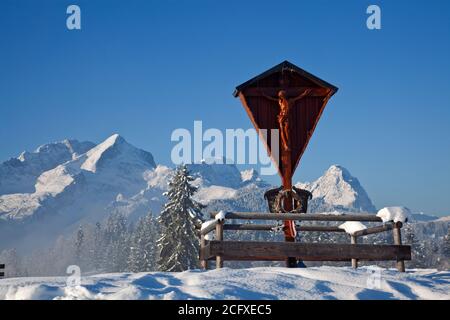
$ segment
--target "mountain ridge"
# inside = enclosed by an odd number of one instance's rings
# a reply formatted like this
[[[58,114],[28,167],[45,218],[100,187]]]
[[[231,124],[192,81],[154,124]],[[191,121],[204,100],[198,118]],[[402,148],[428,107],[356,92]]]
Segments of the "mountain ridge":
[[[86,152],[96,145],[89,141],[85,141],[81,142],[77,140],[71,140],[67,139],[62,141],[42,145],[32,152],[24,151],[18,157],[10,159],[0,163],[0,195],[19,193],[29,193],[34,191],[34,180],[44,172],[73,159],[78,155]]]
[[[316,180],[310,183],[297,183],[296,186],[310,191],[313,196],[310,206],[315,211],[330,211],[337,210],[376,213],[376,209],[368,195],[357,178],[352,176],[348,170],[342,166],[338,165],[332,165],[323,175]]]
[[[28,176],[33,183],[27,181],[26,192],[14,193],[0,192],[0,243],[14,242],[25,234],[29,240],[38,231],[54,236],[66,230],[72,230],[84,221],[93,222],[101,220],[114,213],[120,213],[133,220],[151,211],[157,214],[166,200],[163,194],[167,189],[167,183],[175,169],[155,163],[152,153],[135,147],[118,134],[114,134],[98,144],[88,142],[80,143],[75,140],[65,140],[57,145],[43,146],[37,149],[37,153],[55,149],[64,151],[53,156],[55,167],[40,173]],[[271,187],[253,169],[241,171],[234,165],[207,164],[203,163],[189,165],[190,173],[195,179],[193,183],[200,188],[195,199],[208,205],[207,211],[219,209],[234,211],[267,211],[267,205],[263,199],[264,192]],[[313,195],[308,212],[342,211],[347,212],[375,212],[375,207],[357,178],[353,177],[347,169],[338,165],[332,165],[321,177],[310,183],[297,183],[297,186],[311,191]],[[23,153],[23,161],[32,162],[40,157]]]

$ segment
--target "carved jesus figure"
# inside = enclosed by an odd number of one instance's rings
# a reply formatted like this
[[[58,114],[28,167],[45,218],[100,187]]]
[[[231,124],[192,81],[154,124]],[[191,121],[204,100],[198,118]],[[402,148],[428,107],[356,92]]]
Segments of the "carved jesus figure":
[[[289,131],[289,116],[290,110],[293,104],[307,95],[312,91],[310,89],[306,89],[304,92],[297,96],[292,98],[286,98],[286,91],[282,90],[278,92],[277,98],[275,98],[265,94],[264,92],[260,90],[263,97],[264,97],[270,100],[278,102],[280,109],[277,120],[278,120],[279,125],[281,133],[282,146],[284,150],[288,151],[290,150]]]

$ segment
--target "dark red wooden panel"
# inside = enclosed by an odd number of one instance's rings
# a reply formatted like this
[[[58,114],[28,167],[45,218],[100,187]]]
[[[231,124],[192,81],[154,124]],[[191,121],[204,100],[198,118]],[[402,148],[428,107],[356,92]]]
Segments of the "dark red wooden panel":
[[[280,129],[277,118],[280,111],[278,102],[267,99],[261,92],[274,98],[278,90],[290,90],[289,97],[296,96],[306,89],[312,90],[310,94],[302,99],[297,101],[291,108],[290,113],[290,142],[291,150],[290,154],[291,170],[290,174],[292,174],[297,166],[306,148],[329,98],[337,91],[337,88],[302,69],[286,61],[285,61],[271,69],[237,87],[234,95],[239,96],[252,122],[256,129]],[[280,160],[276,162],[281,175],[286,177],[283,173],[289,174],[289,170],[284,171]],[[267,145],[269,154],[273,155],[272,144],[270,140],[270,133],[268,133]],[[282,151],[280,142],[280,148],[277,153],[281,157]],[[289,160],[286,165],[288,166]]]
[[[299,101],[292,107],[290,117],[290,127],[292,158],[292,167],[294,171],[301,157],[304,152],[324,107],[324,97],[307,97]],[[277,117],[279,113],[279,106],[277,102],[271,101],[263,97],[257,97],[253,96],[245,97],[245,89],[243,93],[248,107],[248,110],[252,115],[256,129],[280,129],[278,124]],[[267,141],[269,151],[272,155],[272,145],[271,141]],[[283,169],[279,163],[281,173]],[[278,154],[281,155],[280,149]]]

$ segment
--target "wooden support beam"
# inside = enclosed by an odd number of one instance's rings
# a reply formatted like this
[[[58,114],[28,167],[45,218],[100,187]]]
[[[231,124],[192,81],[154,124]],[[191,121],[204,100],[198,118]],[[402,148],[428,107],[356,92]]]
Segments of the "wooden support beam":
[[[352,258],[351,261],[352,264],[352,268],[357,269],[358,267],[358,260],[354,258]],[[357,237],[355,235],[351,235],[351,244],[355,244],[356,246],[357,242]]]
[[[223,240],[223,229],[224,221],[218,221],[218,223],[216,225],[216,233],[215,237],[217,242],[221,243],[225,242]],[[219,269],[223,267],[223,259],[224,261],[222,254],[218,253],[216,255],[216,269]]]
[[[241,230],[254,231],[270,231],[278,227],[278,225],[258,224],[224,224],[224,230],[228,230],[237,231]],[[297,231],[306,232],[344,232],[346,231],[337,227],[329,226],[297,226],[296,229]]]
[[[379,233],[387,231],[392,230],[394,226],[394,224],[393,222],[389,222],[385,224],[380,226],[377,226],[358,231],[353,234],[357,237],[373,234]]]
[[[400,222],[396,222],[394,225],[393,231],[394,243],[396,245],[402,245],[401,232],[402,223]],[[399,257],[396,264],[399,272],[405,272],[405,265],[404,260],[407,260],[400,257]]]
[[[411,246],[395,245],[344,244],[306,243],[272,242],[248,241],[209,241],[201,254],[202,259],[212,259],[218,256],[225,260],[275,261],[283,261],[288,257],[295,257],[303,261],[350,261],[354,259],[370,261],[386,261],[411,260]]]
[[[261,90],[263,90],[265,94],[270,96],[277,97],[279,91],[284,90],[288,97],[293,96],[297,96],[302,93],[306,90],[312,90],[307,96],[315,97],[319,96],[320,97],[324,97],[328,95],[330,91],[328,88],[314,87],[291,87],[287,88],[283,87],[265,87],[261,88],[249,87],[244,90],[244,95],[247,97],[262,97]]]
[[[200,248],[200,260],[213,260],[211,259],[216,257],[211,255],[210,246],[210,241],[206,241],[205,246]]]
[[[230,212],[226,214],[226,219],[233,219],[256,220],[286,220],[309,221],[352,221],[375,222],[382,222],[382,219],[373,214],[343,214],[339,215],[329,214],[303,214],[281,213],[264,213],[260,212],[256,213],[252,212]]]
[[[204,249],[206,245],[205,235],[201,235],[200,246],[200,262],[202,269],[207,270],[208,268],[208,261],[207,259],[203,259],[202,260],[201,253]]]
[[[239,231],[239,230],[246,231],[270,231],[277,227],[277,225],[259,224],[225,224],[224,226],[224,230]]]
[[[346,231],[337,227],[329,226],[299,226],[301,227],[296,227],[297,232],[298,231],[313,232],[344,232]]]

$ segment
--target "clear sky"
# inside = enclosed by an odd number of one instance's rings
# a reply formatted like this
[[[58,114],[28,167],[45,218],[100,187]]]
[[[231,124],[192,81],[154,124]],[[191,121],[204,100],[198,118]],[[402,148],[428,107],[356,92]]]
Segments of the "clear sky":
[[[333,163],[341,164],[360,180],[377,207],[403,204],[414,210],[441,215],[450,214],[450,86],[450,1],[234,1],[173,1],[1,0],[0,8],[0,161],[16,156],[23,150],[32,150],[44,143],[71,138],[99,142],[113,133],[120,133],[132,144],[152,152],[157,162],[170,166],[171,132],[176,128],[193,128],[193,120],[202,120],[205,128],[250,128],[251,124],[238,100],[232,97],[233,87],[286,59],[339,87],[339,91],[329,103],[297,171],[295,180],[309,181],[317,178]],[[366,29],[366,7],[377,3],[382,9],[382,29],[373,31]],[[82,30],[70,31],[66,28],[66,9],[72,3],[81,7]],[[276,176],[269,181],[280,183]]]

